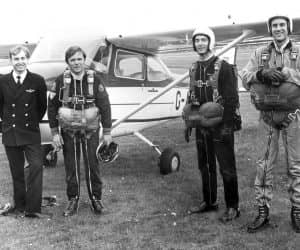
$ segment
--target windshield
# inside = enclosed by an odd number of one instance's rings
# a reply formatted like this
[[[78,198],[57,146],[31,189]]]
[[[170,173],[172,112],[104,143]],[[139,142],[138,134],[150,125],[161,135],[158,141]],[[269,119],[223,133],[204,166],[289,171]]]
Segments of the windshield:
[[[75,39],[71,37],[70,38],[49,36],[41,39],[34,51],[30,59],[30,63],[35,62],[58,61],[64,61],[65,51],[71,46],[79,46],[86,52],[87,58],[87,64],[94,57],[99,47],[102,47],[106,45],[105,38],[103,37],[90,37],[90,36],[78,38]]]

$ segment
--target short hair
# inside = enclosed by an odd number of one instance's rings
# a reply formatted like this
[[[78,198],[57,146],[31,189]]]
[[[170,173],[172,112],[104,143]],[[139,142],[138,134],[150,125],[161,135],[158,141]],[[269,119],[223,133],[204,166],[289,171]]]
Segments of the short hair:
[[[9,57],[11,60],[12,56],[14,56],[18,54],[22,51],[23,51],[28,59],[30,56],[30,52],[28,48],[22,45],[17,45],[15,46],[9,50]]]
[[[84,59],[86,59],[86,54],[81,47],[77,46],[72,46],[70,47],[69,47],[65,53],[65,61],[67,64],[70,57],[71,57],[78,52],[81,52],[83,55]]]

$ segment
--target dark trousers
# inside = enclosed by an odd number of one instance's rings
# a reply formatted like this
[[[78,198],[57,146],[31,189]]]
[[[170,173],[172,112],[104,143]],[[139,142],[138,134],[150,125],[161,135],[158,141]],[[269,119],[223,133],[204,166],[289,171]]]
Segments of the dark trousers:
[[[62,136],[64,141],[63,150],[64,159],[66,175],[67,191],[68,200],[69,199],[80,196],[80,154],[82,150],[85,169],[85,173],[86,181],[89,197],[91,199],[101,199],[102,193],[102,183],[100,173],[100,169],[98,161],[96,155],[96,150],[99,143],[99,135],[98,131],[94,133],[88,138],[82,134],[78,133],[73,134],[62,130]]]
[[[43,169],[42,149],[40,144],[32,144],[34,145],[12,146],[5,146],[6,153],[8,158],[10,169],[12,175],[14,195],[14,200],[16,209],[30,213],[41,213],[42,191]],[[25,161],[25,156],[29,164],[28,170],[29,172],[25,183],[24,167]]]
[[[217,198],[217,186],[216,163],[216,158],[217,158],[223,180],[225,201],[227,207],[237,208],[239,203],[238,184],[234,148],[234,133],[225,136],[221,136],[219,131],[217,130],[213,132],[202,133],[201,129],[196,129],[196,141],[198,157],[198,164],[202,177],[204,201],[208,204],[213,204]]]

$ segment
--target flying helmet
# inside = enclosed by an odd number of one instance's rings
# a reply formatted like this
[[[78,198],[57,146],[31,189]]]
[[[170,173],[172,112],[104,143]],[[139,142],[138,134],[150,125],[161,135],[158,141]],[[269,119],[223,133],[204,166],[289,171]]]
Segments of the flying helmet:
[[[113,142],[112,141],[109,145],[105,144],[107,143],[101,142],[98,146],[96,150],[96,155],[99,162],[109,163],[112,162],[118,158],[119,154],[119,147],[117,143]]]
[[[289,36],[292,32],[293,30],[293,24],[292,20],[289,16],[285,15],[275,15],[273,16],[272,16],[268,19],[267,23],[268,31],[270,34],[271,35],[272,35],[271,30],[271,24],[273,20],[277,18],[281,18],[285,20],[286,20],[287,24],[288,32]]]
[[[208,37],[209,39],[209,50],[212,50],[214,48],[215,44],[215,35],[213,31],[208,27],[204,27],[206,26],[202,27],[196,28],[194,32],[193,31],[192,39],[194,51],[196,51],[195,44],[195,37],[198,35],[204,35]]]

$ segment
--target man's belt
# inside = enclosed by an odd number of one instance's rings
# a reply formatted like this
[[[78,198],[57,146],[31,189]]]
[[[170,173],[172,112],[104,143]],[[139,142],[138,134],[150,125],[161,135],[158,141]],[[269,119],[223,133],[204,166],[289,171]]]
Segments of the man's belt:
[[[93,107],[95,107],[95,103],[90,103],[80,104],[69,103],[65,104],[62,106],[77,110],[87,109]]]

